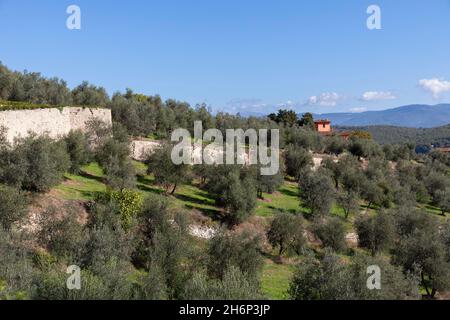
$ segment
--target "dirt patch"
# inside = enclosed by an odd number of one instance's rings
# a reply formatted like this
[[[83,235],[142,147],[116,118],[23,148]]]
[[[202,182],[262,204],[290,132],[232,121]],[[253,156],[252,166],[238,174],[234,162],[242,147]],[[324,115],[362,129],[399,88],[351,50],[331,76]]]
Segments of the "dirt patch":
[[[61,218],[69,214],[75,214],[77,217],[77,221],[82,224],[86,224],[88,219],[88,214],[85,206],[85,202],[76,200],[67,200],[61,199],[58,195],[58,191],[53,191],[46,194],[36,195],[33,197],[28,209],[28,216],[22,228],[32,232],[37,230],[39,226],[39,221],[43,214],[48,214],[49,210],[53,208],[56,219]]]

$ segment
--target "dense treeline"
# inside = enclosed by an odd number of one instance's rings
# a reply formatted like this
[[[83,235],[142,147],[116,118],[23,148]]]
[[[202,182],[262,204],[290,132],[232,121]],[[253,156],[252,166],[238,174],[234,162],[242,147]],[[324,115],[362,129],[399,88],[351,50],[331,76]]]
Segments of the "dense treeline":
[[[28,102],[34,104],[44,104],[57,106],[76,105],[106,106],[108,99],[108,95],[104,89],[91,85],[86,82],[71,90],[67,87],[67,83],[63,80],[56,78],[49,78],[42,77],[39,73],[31,72],[13,72],[0,63],[0,100],[4,100]]]
[[[361,130],[370,132],[374,140],[381,144],[393,144],[410,143],[415,145],[417,152],[425,153],[429,151],[432,146],[439,147],[443,147],[450,146],[450,125],[433,128],[412,128],[388,126],[377,126],[355,127],[338,127],[339,130]]]
[[[308,129],[314,129],[312,114],[307,113],[300,120],[294,111],[281,110],[276,114],[270,114],[267,118],[245,117],[220,112],[213,117],[207,105],[198,105],[193,108],[187,103],[171,99],[164,101],[158,96],[148,96],[133,93],[129,88],[125,93],[116,93],[110,98],[104,88],[84,82],[72,90],[68,88],[66,82],[57,78],[45,78],[38,73],[22,72],[13,72],[0,63],[0,100],[12,101],[8,108],[22,108],[33,107],[33,105],[23,105],[19,102],[52,106],[60,106],[73,105],[106,107],[111,108],[114,121],[123,124],[130,135],[157,138],[166,138],[174,128],[186,128],[192,131],[194,120],[201,120],[205,130],[209,128],[218,128],[224,132],[227,128],[257,129],[262,128],[280,128],[284,131],[296,125]],[[368,132],[373,136],[374,140],[382,144],[399,144],[410,143],[417,147],[417,151],[428,152],[431,145],[438,146],[449,146],[450,131],[448,126],[429,129],[420,129],[384,126],[370,126],[368,127],[341,127],[340,130],[360,130]],[[284,132],[282,137],[288,139],[290,132]]]

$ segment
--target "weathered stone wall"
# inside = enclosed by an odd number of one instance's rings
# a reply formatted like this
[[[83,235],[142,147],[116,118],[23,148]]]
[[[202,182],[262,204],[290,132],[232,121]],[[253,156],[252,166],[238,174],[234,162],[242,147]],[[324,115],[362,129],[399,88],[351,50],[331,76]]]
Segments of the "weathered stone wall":
[[[7,138],[9,142],[13,142],[15,138],[21,137],[25,137],[31,132],[38,134],[38,135],[46,133],[53,138],[57,138],[62,136],[73,130],[79,129],[85,132],[87,122],[92,119],[96,118],[110,125],[112,124],[111,111],[108,109],[94,108],[66,107],[61,109],[54,108],[50,109],[19,110],[3,111],[0,112],[0,126],[7,128]]]
[[[156,141],[140,140],[135,140],[131,142],[130,150],[131,152],[131,157],[135,160],[139,161],[143,161],[146,160],[147,156],[153,152],[155,150],[160,147],[160,143]]]
[[[139,161],[143,161],[147,159],[148,155],[152,153],[161,146],[161,143],[157,141],[143,140],[133,140],[130,147],[131,157],[135,160]],[[193,162],[201,161],[201,159],[205,160],[206,158],[213,159],[222,158],[225,164],[224,146],[220,145],[213,145],[208,148],[208,152],[204,149],[200,148],[187,148],[192,153],[192,157],[191,161]],[[248,164],[249,162],[249,158],[248,153],[243,153],[245,154],[239,158],[243,163]]]

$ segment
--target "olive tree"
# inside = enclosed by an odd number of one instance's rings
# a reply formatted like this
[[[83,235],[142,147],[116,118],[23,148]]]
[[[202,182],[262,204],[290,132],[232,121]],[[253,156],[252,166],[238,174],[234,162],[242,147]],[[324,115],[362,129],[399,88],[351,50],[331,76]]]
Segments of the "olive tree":
[[[394,239],[395,233],[394,221],[390,214],[383,211],[374,216],[361,216],[356,220],[355,225],[359,241],[359,246],[370,250],[372,256],[381,251],[389,248],[392,244]]]
[[[148,166],[148,173],[154,175],[156,184],[162,185],[166,193],[175,194],[177,186],[184,183],[188,183],[192,179],[189,164],[174,164],[171,157],[172,149],[172,144],[166,143],[160,147],[153,151],[148,157],[146,162]]]
[[[27,213],[26,208],[28,200],[25,193],[21,191],[11,187],[0,185],[0,225],[5,229],[9,230],[14,223],[20,221],[25,217]]]
[[[307,207],[310,211],[311,216],[328,214],[335,197],[334,196],[334,192],[335,192],[333,184],[330,178],[323,171],[312,172],[308,170],[304,170],[300,176],[299,183],[300,195],[300,199],[303,205]]]
[[[292,250],[298,254],[300,254],[306,243],[304,235],[303,220],[300,216],[281,212],[276,214],[270,225],[269,229],[267,232],[267,237],[272,246],[279,248],[278,254],[281,256],[286,251]]]

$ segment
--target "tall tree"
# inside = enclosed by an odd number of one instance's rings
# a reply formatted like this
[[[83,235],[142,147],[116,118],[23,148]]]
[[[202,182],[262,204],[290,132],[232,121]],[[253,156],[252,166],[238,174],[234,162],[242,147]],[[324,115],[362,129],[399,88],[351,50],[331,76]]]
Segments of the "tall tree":
[[[300,254],[306,243],[304,235],[303,220],[300,216],[296,216],[292,214],[284,213],[281,212],[276,214],[270,225],[267,235],[269,241],[273,247],[278,247],[278,253],[280,256],[287,251],[292,251],[298,254]]]
[[[313,172],[309,170],[304,170],[300,176],[299,180],[300,198],[303,205],[307,207],[310,211],[311,216],[328,214],[335,197],[333,183],[329,177],[321,171]]]
[[[170,193],[173,195],[176,191],[177,186],[181,184],[190,182],[192,178],[189,165],[185,164],[175,165],[171,159],[172,145],[167,143],[166,143],[149,155],[146,162],[148,166],[148,173],[154,175],[156,183],[164,187],[166,194]]]

